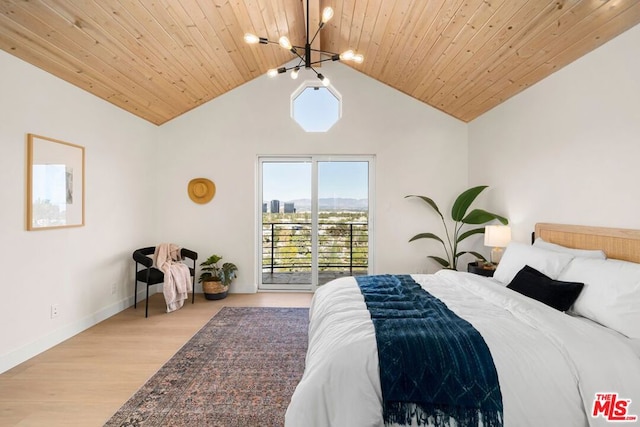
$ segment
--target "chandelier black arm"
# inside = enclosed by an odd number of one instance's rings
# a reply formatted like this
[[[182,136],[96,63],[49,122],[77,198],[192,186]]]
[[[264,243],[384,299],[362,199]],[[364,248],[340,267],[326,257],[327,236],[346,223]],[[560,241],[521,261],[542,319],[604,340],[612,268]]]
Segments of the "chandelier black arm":
[[[331,56],[338,55],[340,54],[334,52],[317,49],[310,48],[312,49],[309,49],[313,52],[315,52]]]
[[[300,60],[297,65],[296,65],[286,68],[287,72],[289,70],[298,68],[299,69],[304,66],[304,59],[302,58],[300,58]]]
[[[264,37],[258,37],[259,39],[259,43],[262,44],[275,44],[280,45],[280,43],[275,41],[269,40],[268,38]],[[292,45],[292,49],[290,50],[297,49],[305,49],[303,48],[305,47]]]
[[[288,67],[281,67],[280,69],[284,72],[294,69],[298,68],[298,69],[303,67],[304,65],[304,61],[302,60],[296,65],[295,65]],[[317,75],[317,72],[316,73]]]
[[[313,65],[328,61],[335,61],[339,60],[339,55],[334,55],[334,56],[326,58],[316,61],[310,63],[310,65]]]
[[[311,41],[308,41],[309,39],[307,34],[307,40],[310,45],[312,45],[315,40],[315,39],[319,33],[322,28],[322,25],[320,25],[317,29]]]
[[[334,52],[317,49],[310,48],[310,51],[318,53],[323,54],[330,57],[339,56],[339,54]],[[303,46],[292,45],[292,49],[289,50],[303,61],[304,59],[298,52],[298,50],[303,51],[305,50],[305,47]],[[263,40],[262,44],[275,44],[279,45],[279,42],[272,41],[265,38],[260,39]]]
[[[315,76],[319,76],[321,74],[311,66],[308,68],[310,69],[317,75]],[[315,65],[315,62],[314,63]]]
[[[291,52],[296,56],[303,62],[304,62],[304,57],[299,54],[298,51],[295,46],[292,46],[292,49],[290,49],[290,53]]]

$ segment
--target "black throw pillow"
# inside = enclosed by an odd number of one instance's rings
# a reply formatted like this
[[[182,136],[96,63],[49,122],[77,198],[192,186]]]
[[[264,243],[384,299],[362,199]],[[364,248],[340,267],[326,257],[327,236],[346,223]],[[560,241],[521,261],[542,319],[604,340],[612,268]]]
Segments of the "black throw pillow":
[[[544,303],[558,310],[563,311],[568,310],[578,297],[584,286],[584,283],[556,281],[550,278],[532,267],[526,265],[523,269],[519,271],[507,287],[524,295]]]

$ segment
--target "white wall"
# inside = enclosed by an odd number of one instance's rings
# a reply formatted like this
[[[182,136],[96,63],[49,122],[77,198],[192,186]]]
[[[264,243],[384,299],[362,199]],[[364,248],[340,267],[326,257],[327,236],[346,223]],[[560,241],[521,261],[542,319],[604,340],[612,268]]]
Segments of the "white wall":
[[[436,217],[416,200],[403,199],[406,194],[424,194],[436,199],[443,211],[449,211],[455,195],[470,185],[487,184],[491,187],[478,201],[477,205],[509,216],[516,240],[527,241],[535,222],[541,221],[637,228],[640,143],[640,56],[634,54],[640,44],[640,27],[636,27],[467,125],[340,64],[328,64],[323,70],[343,97],[343,118],[327,134],[306,134],[289,117],[289,96],[300,83],[281,75],[276,80],[261,77],[158,128],[5,53],[0,51],[0,178],[5,183],[0,190],[0,264],[2,297],[0,301],[0,371],[7,369],[131,304],[131,249],[163,241],[175,241],[199,251],[202,258],[216,251],[238,264],[241,273],[234,292],[254,292],[257,283],[254,270],[254,232],[256,164],[259,154],[371,154],[376,156],[375,197],[375,272],[422,272],[435,270],[424,258],[439,248],[428,242],[406,243],[417,232],[441,230]],[[86,227],[25,232],[26,133],[31,132],[86,146]],[[211,203],[201,206],[190,201],[185,190],[189,179],[206,176],[217,183],[217,195]],[[50,320],[50,304],[59,304],[61,316]],[[116,295],[109,290],[116,283]]]
[[[364,154],[376,156],[375,197],[375,272],[415,272],[435,269],[435,264],[429,264],[425,257],[429,251],[425,242],[408,243],[408,239],[418,232],[434,230],[441,226],[434,215],[414,200],[404,200],[406,194],[425,194],[439,201],[449,209],[455,195],[467,185],[467,125],[406,96],[337,62],[321,68],[343,98],[343,118],[326,133],[306,133],[290,117],[290,94],[306,79],[315,79],[311,71],[301,72],[297,82],[282,74],[276,78],[260,77],[162,126],[161,131],[159,168],[163,171],[157,183],[162,192],[158,200],[159,240],[176,241],[199,252],[201,259],[217,252],[239,266],[239,277],[232,287],[234,292],[255,292],[257,284],[255,269],[255,203],[257,155],[324,154]],[[217,188],[216,196],[210,204],[196,205],[187,196],[187,183],[195,177],[205,177],[215,181]]]
[[[495,196],[490,199],[491,206],[504,212],[511,218],[515,240],[528,241],[535,222],[551,222],[639,229],[640,134],[640,26],[636,26],[477,119],[469,124],[469,179],[471,185],[485,183],[493,187]]]
[[[261,77],[158,128],[7,54],[0,51],[0,118],[0,179],[7,184],[0,191],[0,261],[3,296],[0,303],[0,373],[132,304],[132,249],[169,240],[197,250],[203,258],[216,251],[238,264],[241,276],[234,286],[234,292],[255,292],[254,251],[255,179],[258,154],[371,154],[376,156],[376,272],[412,272],[434,270],[426,261],[427,243],[406,243],[413,234],[440,226],[435,218],[424,207],[403,198],[408,193],[428,194],[446,206],[467,183],[467,125],[337,63],[323,68],[343,97],[343,119],[326,134],[308,134],[289,118],[289,96],[299,83],[285,77],[273,80]],[[86,223],[85,227],[25,232],[25,224],[26,133],[34,133],[86,146]],[[218,185],[214,202],[201,206],[190,201],[186,190],[189,179],[202,176],[211,178]],[[61,315],[51,320],[50,305],[58,304]]]
[[[155,155],[154,140],[159,129],[0,50],[0,180],[3,184],[0,188],[0,324],[0,373],[130,305],[132,293],[132,276],[131,249],[150,242],[153,230],[147,219],[151,217],[153,159]],[[85,227],[25,232],[26,204],[26,133],[33,133],[84,146],[86,151],[86,223]],[[51,304],[59,304],[60,314],[55,320],[50,318]],[[116,284],[116,294],[111,293],[112,284]]]

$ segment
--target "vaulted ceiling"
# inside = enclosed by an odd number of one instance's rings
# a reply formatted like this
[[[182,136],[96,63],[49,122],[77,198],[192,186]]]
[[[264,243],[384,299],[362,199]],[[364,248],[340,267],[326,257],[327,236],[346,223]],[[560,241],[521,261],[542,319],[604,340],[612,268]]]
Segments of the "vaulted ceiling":
[[[242,35],[249,32],[275,40],[286,34],[294,45],[305,45],[306,1],[296,0],[0,0],[0,48],[34,65],[155,124],[161,124],[227,92],[242,84],[292,60],[292,54],[276,45],[246,45]],[[320,49],[340,53],[350,48],[365,56],[362,64],[346,63],[355,69],[419,100],[466,122],[475,118],[640,22],[640,1],[634,0],[310,0],[311,35],[323,7],[332,6],[336,14],[320,32]]]

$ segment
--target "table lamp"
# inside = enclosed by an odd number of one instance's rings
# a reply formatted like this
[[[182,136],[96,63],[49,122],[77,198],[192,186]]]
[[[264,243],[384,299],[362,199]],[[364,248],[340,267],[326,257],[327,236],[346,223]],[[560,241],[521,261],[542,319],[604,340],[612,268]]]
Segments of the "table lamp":
[[[484,245],[487,246],[492,247],[491,254],[491,262],[495,264],[499,263],[506,246],[507,246],[511,239],[511,230],[509,226],[499,225],[489,225],[485,226],[484,241]]]

